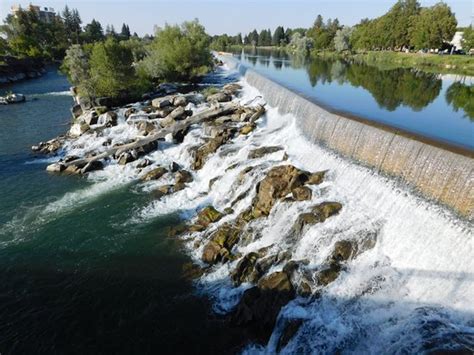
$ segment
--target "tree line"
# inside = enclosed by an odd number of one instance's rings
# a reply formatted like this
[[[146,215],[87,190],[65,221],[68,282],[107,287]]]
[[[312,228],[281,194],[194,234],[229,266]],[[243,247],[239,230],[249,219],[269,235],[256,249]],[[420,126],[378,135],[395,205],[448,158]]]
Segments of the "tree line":
[[[52,17],[50,21],[46,21],[42,20],[37,12],[28,8],[24,9],[20,9],[14,14],[10,14],[5,18],[4,23],[0,27],[0,55],[7,55],[15,57],[21,57],[42,58],[48,60],[62,60],[68,47],[74,44],[84,44],[102,41],[107,38],[112,37],[118,40],[127,40],[133,37],[138,38],[137,33],[131,34],[129,26],[124,23],[120,32],[116,32],[113,25],[107,25],[105,32],[101,23],[94,19],[83,27],[81,18],[77,9],[70,9],[67,5],[62,12]]]
[[[281,26],[277,27],[273,33],[269,30],[258,31],[254,30],[242,38],[241,34],[235,36],[223,35],[212,37],[212,47],[219,50],[225,50],[233,46],[276,46],[285,47],[295,52],[308,51],[333,51],[342,52],[347,51],[392,50],[396,51],[409,50],[419,50],[442,49],[451,41],[457,29],[457,21],[454,14],[446,3],[440,2],[430,7],[422,7],[417,0],[398,0],[389,10],[386,14],[374,19],[363,19],[356,25],[352,27],[342,25],[337,18],[324,21],[322,16],[318,14],[311,28],[285,29]],[[464,31],[463,47],[468,50],[474,47],[474,39],[472,27],[467,27]]]

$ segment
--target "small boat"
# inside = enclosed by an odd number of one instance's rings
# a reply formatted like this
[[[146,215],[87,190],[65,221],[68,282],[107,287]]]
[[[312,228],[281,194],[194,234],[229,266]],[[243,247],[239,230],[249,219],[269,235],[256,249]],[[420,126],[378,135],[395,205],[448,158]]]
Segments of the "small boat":
[[[0,97],[0,104],[4,104],[4,105],[17,103],[21,103],[26,101],[26,99],[25,95],[21,94],[17,94],[12,93],[8,94],[6,96]]]

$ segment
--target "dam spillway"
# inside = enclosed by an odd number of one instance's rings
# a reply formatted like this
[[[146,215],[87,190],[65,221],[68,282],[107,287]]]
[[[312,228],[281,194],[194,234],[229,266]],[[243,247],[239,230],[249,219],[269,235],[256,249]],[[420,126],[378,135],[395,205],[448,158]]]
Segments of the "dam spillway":
[[[291,114],[295,116],[299,129],[309,141],[323,146],[344,156],[373,169],[382,174],[390,176],[427,198],[447,206],[469,220],[474,217],[474,168],[472,151],[450,147],[397,129],[361,119],[331,112],[299,94],[247,67],[231,56],[225,55],[219,57],[230,67],[239,70],[248,83],[260,91],[269,105],[277,108],[281,114]]]

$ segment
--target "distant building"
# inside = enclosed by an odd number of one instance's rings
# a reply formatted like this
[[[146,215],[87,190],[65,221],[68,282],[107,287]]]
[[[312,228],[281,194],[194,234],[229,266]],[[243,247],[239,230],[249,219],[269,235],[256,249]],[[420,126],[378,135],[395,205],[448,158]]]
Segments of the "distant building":
[[[456,32],[451,42],[449,43],[455,47],[455,50],[461,50],[462,48],[462,41],[464,33],[465,32]]]
[[[56,16],[56,14],[53,8],[49,7],[42,7],[30,4],[27,8],[23,9],[20,5],[15,5],[11,7],[11,12],[13,16],[16,16],[19,11],[22,10],[32,11],[38,14],[39,17],[41,21],[48,23],[52,22]]]

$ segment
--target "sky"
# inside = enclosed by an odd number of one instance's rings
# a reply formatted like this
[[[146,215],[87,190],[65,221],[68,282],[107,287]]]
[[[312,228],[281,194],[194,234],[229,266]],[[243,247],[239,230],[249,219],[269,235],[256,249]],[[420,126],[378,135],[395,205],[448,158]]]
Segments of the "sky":
[[[287,27],[310,27],[319,13],[326,19],[337,17],[343,25],[353,25],[357,23],[363,18],[373,18],[384,14],[397,0],[237,0],[120,0],[34,0],[22,1],[0,0],[0,18],[5,18],[13,4],[27,5],[31,2],[36,5],[51,7],[58,11],[63,9],[66,4],[71,8],[78,8],[84,24],[89,22],[94,18],[102,23],[104,29],[107,24],[113,24],[116,30],[120,31],[123,22],[127,23],[132,31],[142,35],[147,33],[152,34],[154,25],[162,26],[166,23],[173,24],[196,18],[205,26],[208,33],[212,35],[224,33],[232,34],[247,33],[254,29],[260,30],[266,28],[273,29],[280,25]],[[474,11],[474,0],[445,0],[455,14],[460,26],[466,26],[472,23]],[[431,6],[439,0],[419,0],[422,6]]]

